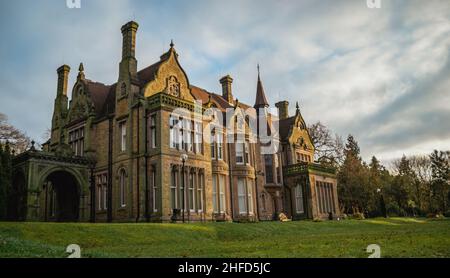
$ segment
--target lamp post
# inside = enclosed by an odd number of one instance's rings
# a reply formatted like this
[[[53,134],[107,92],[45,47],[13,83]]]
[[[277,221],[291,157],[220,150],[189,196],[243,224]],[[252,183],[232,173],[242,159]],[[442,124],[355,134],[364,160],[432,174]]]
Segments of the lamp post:
[[[385,205],[384,198],[382,192],[383,191],[379,188],[377,188],[377,192],[380,196],[380,207],[381,213],[384,218],[387,218],[386,206]]]
[[[184,153],[180,157],[180,159],[182,163],[182,189],[183,187],[182,196],[182,222],[185,223],[185,195],[186,191],[185,186],[185,164],[188,159],[188,155]]]

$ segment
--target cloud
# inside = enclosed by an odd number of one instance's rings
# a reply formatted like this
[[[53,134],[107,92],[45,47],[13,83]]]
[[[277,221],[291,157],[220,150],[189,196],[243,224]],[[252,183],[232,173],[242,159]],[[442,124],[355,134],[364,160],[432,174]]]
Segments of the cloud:
[[[0,30],[8,39],[0,44],[0,56],[3,67],[0,73],[1,111],[7,114],[13,123],[37,139],[50,124],[54,96],[56,88],[56,68],[64,62],[72,66],[71,85],[79,62],[84,61],[88,78],[110,84],[116,81],[121,43],[120,25],[133,18],[140,24],[137,42],[137,56],[140,68],[153,64],[168,47],[169,42],[173,38],[182,64],[192,83],[220,93],[219,78],[226,74],[233,75],[235,96],[242,101],[253,105],[256,89],[256,64],[260,63],[264,86],[271,105],[282,99],[290,100],[292,114],[296,100],[300,102],[302,113],[308,122],[321,121],[343,136],[352,133],[359,140],[365,160],[374,154],[386,160],[403,153],[407,154],[429,152],[434,148],[450,149],[449,118],[449,91],[450,3],[446,1],[383,1],[382,9],[368,9],[365,0],[341,1],[211,1],[116,1],[98,0],[84,1],[81,10],[68,10],[62,0],[1,2]]]

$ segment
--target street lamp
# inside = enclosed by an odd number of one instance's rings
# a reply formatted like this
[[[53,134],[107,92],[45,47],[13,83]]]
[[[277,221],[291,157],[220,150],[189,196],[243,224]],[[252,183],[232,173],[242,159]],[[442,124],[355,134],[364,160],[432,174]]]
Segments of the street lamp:
[[[185,164],[188,159],[188,155],[184,153],[180,156],[180,160],[182,163],[182,189],[183,187],[182,196],[182,222],[185,223],[185,196],[186,192],[185,185]]]
[[[377,192],[380,196],[380,209],[383,217],[386,218],[387,218],[387,214],[386,209],[384,198],[382,192],[383,191],[379,188],[377,188]]]

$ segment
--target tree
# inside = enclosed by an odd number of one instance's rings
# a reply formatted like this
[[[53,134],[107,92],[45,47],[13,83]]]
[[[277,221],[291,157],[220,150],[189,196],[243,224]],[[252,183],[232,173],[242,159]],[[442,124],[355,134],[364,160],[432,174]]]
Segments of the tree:
[[[15,151],[18,154],[24,152],[30,145],[31,141],[29,137],[18,129],[8,123],[8,117],[4,114],[0,113],[0,143],[4,143],[8,141],[11,149]]]
[[[368,169],[367,165],[363,164],[362,160],[359,155],[359,148],[358,144],[352,135],[348,135],[346,147],[344,151],[345,157],[343,164],[340,168],[337,176],[339,187],[339,198],[344,211],[347,213],[351,213],[364,212],[368,210],[370,201],[368,197],[371,194],[367,191],[370,190]]]
[[[12,168],[11,163],[11,159],[9,143],[7,141],[4,146],[0,142],[0,220],[5,220],[7,217],[7,213],[8,197],[11,190]]]
[[[320,163],[331,166],[336,167],[343,163],[344,157],[344,152],[343,154],[344,147],[342,138],[337,134],[333,135],[330,129],[320,122],[310,125],[308,128],[309,133],[316,150],[316,158]]]
[[[439,210],[442,212],[446,212],[447,208],[448,197],[449,191],[450,169],[450,152],[448,151],[446,152],[434,150],[434,152],[430,156],[431,163],[432,181],[431,179],[432,198],[436,203],[434,209]]]
[[[431,184],[431,174],[432,176],[431,167],[431,162],[429,156],[419,156],[418,155],[409,157],[411,170],[414,174],[413,186],[413,190],[411,192],[413,200],[416,202],[418,208],[421,212],[430,211],[432,210],[431,205],[432,205]]]

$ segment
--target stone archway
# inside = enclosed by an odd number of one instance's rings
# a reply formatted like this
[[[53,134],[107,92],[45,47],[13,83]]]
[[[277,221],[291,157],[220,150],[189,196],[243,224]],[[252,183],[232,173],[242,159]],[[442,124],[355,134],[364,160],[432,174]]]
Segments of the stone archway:
[[[45,179],[45,210],[46,219],[51,221],[64,222],[74,222],[79,221],[80,199],[80,185],[75,176],[67,171],[61,170],[57,170],[50,173]]]

